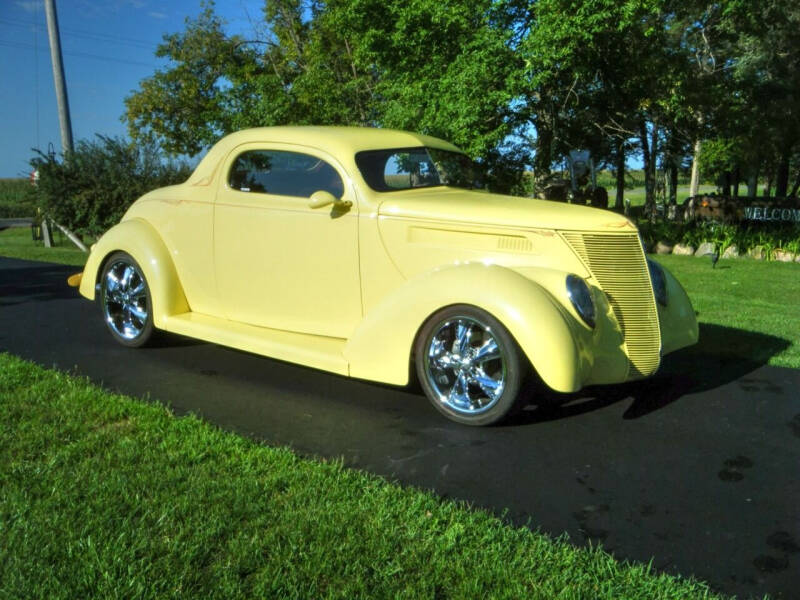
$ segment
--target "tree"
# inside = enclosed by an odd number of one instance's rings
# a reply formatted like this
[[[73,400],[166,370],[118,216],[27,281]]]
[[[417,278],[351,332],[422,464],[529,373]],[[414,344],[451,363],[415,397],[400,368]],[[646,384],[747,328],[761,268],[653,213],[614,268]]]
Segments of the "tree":
[[[627,0],[623,2],[608,0],[586,3],[575,0],[542,0],[536,4],[536,21],[521,47],[528,68],[521,88],[530,124],[537,130],[536,167],[538,173],[547,173],[554,159],[579,146],[591,150],[596,157],[614,162],[617,174],[617,206],[621,207],[626,148],[631,137],[642,141],[646,173],[654,173],[655,149],[647,131],[655,130],[647,124],[660,93],[665,50],[664,17],[660,0]],[[649,178],[648,199],[652,198],[653,182]]]
[[[644,163],[648,205],[654,204],[658,166],[667,173],[670,203],[676,201],[677,173],[693,150],[698,167],[702,140],[710,140],[715,158],[704,170],[725,169],[719,175],[735,186],[744,178],[753,191],[758,173],[774,172],[779,192],[800,186],[798,155],[800,79],[800,8],[789,0],[726,0],[711,4],[698,0],[599,0],[589,3],[572,0],[413,0],[268,0],[259,29],[252,39],[228,36],[211,3],[178,34],[166,35],[156,54],[171,60],[126,99],[128,127],[136,139],[157,139],[168,152],[193,155],[227,132],[247,127],[286,124],[370,125],[414,130],[449,139],[486,164],[496,189],[510,190],[520,181],[522,165],[533,164],[537,175],[545,174],[574,148],[590,149],[597,163],[614,164],[617,181],[616,207],[622,208],[627,156],[639,151]],[[718,151],[723,147],[735,149],[724,161]]]
[[[326,4],[326,9],[319,17],[322,23],[331,23],[352,49],[354,71],[374,73],[372,107],[374,120],[382,126],[419,131],[449,139],[474,156],[484,156],[499,146],[511,131],[512,99],[507,83],[518,63],[511,44],[512,33],[506,27],[505,3],[486,0],[472,2],[463,0],[445,3],[434,0],[421,0],[411,3],[400,0],[337,0]]]
[[[157,139],[169,153],[194,155],[217,139],[219,135],[232,129],[235,115],[246,92],[241,86],[247,86],[253,63],[252,55],[240,43],[239,38],[228,38],[223,30],[223,21],[213,13],[213,5],[208,5],[196,20],[187,20],[186,32],[166,35],[155,56],[171,59],[171,68],[156,71],[153,76],[142,81],[138,90],[125,99],[126,109],[124,119],[134,140]]]
[[[749,0],[730,1],[728,26],[735,37],[736,60],[732,63],[733,80],[756,112],[749,131],[755,134],[754,139],[769,140],[777,157],[776,196],[786,196],[788,191],[792,158],[800,140],[800,6],[790,0],[768,0],[764,2]],[[794,165],[800,178],[800,165]]]

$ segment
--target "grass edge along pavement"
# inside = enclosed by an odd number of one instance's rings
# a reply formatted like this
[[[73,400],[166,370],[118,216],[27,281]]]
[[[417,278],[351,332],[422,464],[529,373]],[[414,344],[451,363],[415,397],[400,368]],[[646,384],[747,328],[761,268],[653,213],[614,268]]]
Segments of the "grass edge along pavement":
[[[524,528],[513,528],[487,512],[343,467],[340,462],[302,459],[287,449],[269,447],[221,430],[193,416],[177,417],[162,406],[109,393],[81,378],[49,370],[4,353],[0,356],[0,597],[130,597],[445,598],[499,597],[514,598],[610,598],[720,598],[700,582],[653,572],[647,565],[618,561],[598,548],[578,548]]]

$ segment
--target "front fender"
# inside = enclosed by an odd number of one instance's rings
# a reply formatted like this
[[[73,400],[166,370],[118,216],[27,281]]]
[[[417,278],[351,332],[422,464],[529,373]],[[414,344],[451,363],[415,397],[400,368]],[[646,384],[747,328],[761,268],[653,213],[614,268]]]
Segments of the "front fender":
[[[668,303],[666,307],[658,305],[663,355],[697,343],[699,338],[699,330],[694,309],[687,294],[682,286],[669,270],[662,266],[666,279]]]
[[[163,327],[167,316],[188,312],[189,307],[169,252],[162,239],[151,225],[142,219],[135,218],[119,223],[104,234],[93,247],[84,269],[79,290],[82,295],[92,301],[95,297],[95,287],[107,257],[115,251],[124,251],[135,259],[142,269],[150,289],[154,326]]]
[[[438,268],[415,277],[384,299],[366,316],[346,345],[343,353],[350,364],[350,376],[403,385],[408,383],[409,360],[417,332],[429,316],[437,310],[453,304],[470,304],[485,310],[501,321],[515,339],[544,382],[554,390],[568,392],[580,389],[585,366],[572,328],[574,320],[544,287],[516,272],[501,266],[478,263],[469,263]]]

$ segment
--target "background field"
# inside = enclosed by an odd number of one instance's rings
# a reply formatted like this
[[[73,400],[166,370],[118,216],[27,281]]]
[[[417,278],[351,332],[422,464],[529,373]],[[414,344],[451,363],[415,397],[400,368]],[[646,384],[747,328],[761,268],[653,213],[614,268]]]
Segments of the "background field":
[[[0,179],[0,218],[8,218],[33,217],[35,213],[35,204],[34,200],[35,196],[33,192],[32,187],[28,181],[24,179]]]

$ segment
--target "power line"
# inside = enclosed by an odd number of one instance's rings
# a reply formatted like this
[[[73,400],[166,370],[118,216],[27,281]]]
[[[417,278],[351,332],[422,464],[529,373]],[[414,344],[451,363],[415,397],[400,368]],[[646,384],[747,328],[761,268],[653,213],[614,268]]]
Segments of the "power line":
[[[62,32],[72,37],[82,38],[92,41],[97,41],[127,45],[140,48],[154,50],[158,44],[154,42],[140,39],[114,35],[67,28],[61,28]],[[2,18],[0,18],[0,23],[19,28],[24,28],[33,27],[37,29],[42,29],[45,27],[40,23],[30,21]]]
[[[94,54],[81,52],[66,51],[62,54],[69,56],[94,59],[104,61],[113,62],[137,66],[152,67],[156,66],[155,63],[148,63]],[[31,44],[20,42],[9,42],[0,40],[0,46],[4,46],[14,48],[27,49],[31,49],[35,51],[45,51],[47,50]]]

